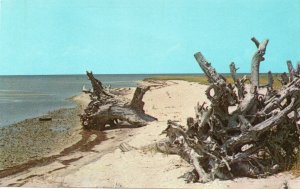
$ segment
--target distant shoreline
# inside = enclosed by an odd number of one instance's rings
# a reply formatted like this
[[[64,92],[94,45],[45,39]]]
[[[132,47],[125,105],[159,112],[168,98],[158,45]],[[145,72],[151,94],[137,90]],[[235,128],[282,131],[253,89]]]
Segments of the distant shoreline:
[[[140,75],[138,76],[145,75],[167,75],[165,76],[172,75],[204,75],[204,73],[194,72],[196,73],[124,73],[112,74],[108,74],[94,73],[95,76],[110,76],[115,75],[119,76],[126,75]],[[36,77],[45,76],[51,76],[55,77],[60,76],[86,76],[86,74],[49,74],[35,75],[31,75],[23,74],[25,75],[15,74],[17,75],[12,74],[10,75],[0,75],[0,77],[16,77],[21,76],[19,77],[26,76],[31,76],[33,77],[38,76]],[[249,75],[252,73],[236,73],[239,75]],[[226,72],[222,73],[218,73],[220,74],[225,75],[230,75],[230,72]],[[269,73],[265,72],[262,72],[259,74],[263,75],[267,75]],[[273,73],[274,75],[277,74],[281,74],[281,72],[277,72],[279,73]]]
[[[204,75],[199,75],[195,76],[158,76],[145,78],[144,81],[153,80],[161,80],[165,81],[172,80],[178,80],[192,82],[196,82],[203,85],[209,85],[209,83],[206,76]],[[277,89],[281,86],[280,80],[279,82],[280,77],[278,74],[274,73],[273,75],[273,79],[274,83],[273,86],[276,90]],[[260,74],[260,84],[262,85],[266,85],[268,82],[268,75],[266,74]],[[233,84],[233,81],[230,74],[225,75],[221,73],[226,79],[228,82]],[[245,75],[245,74],[240,74],[240,73],[236,75],[239,77],[241,77]],[[247,77],[249,78],[250,74],[246,74]]]

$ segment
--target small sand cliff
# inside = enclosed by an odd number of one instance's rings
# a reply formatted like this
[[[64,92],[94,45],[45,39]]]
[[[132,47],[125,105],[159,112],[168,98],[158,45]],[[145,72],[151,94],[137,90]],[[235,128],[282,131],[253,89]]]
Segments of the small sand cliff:
[[[81,137],[70,138],[77,146],[58,156],[44,165],[40,164],[20,172],[2,178],[0,182],[1,186],[47,187],[119,187],[142,188],[241,188],[280,188],[286,180],[290,188],[299,188],[300,184],[300,178],[296,178],[288,173],[283,173],[262,179],[256,179],[242,178],[224,181],[218,180],[204,184],[196,183],[186,184],[184,179],[180,178],[184,173],[192,169],[189,164],[176,155],[168,155],[157,152],[153,146],[156,142],[166,137],[160,133],[166,128],[168,119],[177,120],[180,122],[185,123],[187,117],[194,116],[194,107],[198,102],[201,103],[207,101],[204,92],[207,86],[189,82],[181,81],[168,81],[165,85],[151,89],[144,95],[145,109],[146,113],[159,119],[146,126],[138,128],[126,127],[121,127],[105,131],[104,133],[83,133],[79,126],[74,128],[78,134],[76,135]],[[78,111],[82,109],[89,101],[87,94],[83,94],[74,98],[79,105]],[[126,97],[130,99],[134,90],[130,90]],[[79,119],[74,117],[74,124],[79,124]],[[81,140],[86,136],[84,142]]]

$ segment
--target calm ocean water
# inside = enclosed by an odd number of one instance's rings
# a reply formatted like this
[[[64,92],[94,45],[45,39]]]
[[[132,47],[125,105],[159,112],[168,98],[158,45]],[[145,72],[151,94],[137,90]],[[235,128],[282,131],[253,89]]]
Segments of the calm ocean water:
[[[56,76],[0,76],[0,127],[2,127],[29,118],[39,116],[56,109],[70,107],[75,107],[74,103],[66,99],[72,96],[80,94],[83,84],[90,88],[90,83],[87,79],[86,75],[60,75]],[[110,84],[113,87],[136,87],[137,81],[142,80],[147,77],[158,76],[163,74],[156,75],[150,74],[132,75],[127,74],[125,75],[95,75],[95,77],[101,80],[106,85]],[[195,74],[179,74],[182,75],[197,75]]]

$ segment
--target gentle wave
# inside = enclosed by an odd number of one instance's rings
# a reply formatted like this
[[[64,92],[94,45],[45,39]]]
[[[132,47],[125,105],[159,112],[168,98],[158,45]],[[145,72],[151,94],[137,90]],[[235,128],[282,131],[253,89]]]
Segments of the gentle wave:
[[[19,103],[24,102],[24,100],[18,99],[0,99],[0,104],[14,103]]]
[[[10,90],[4,89],[0,89],[0,92],[27,92],[29,91],[21,90]]]
[[[42,94],[30,93],[16,94],[1,94],[0,92],[0,97],[11,97],[26,96],[53,96],[56,94]]]
[[[0,90],[0,97],[13,97],[28,96],[52,96],[56,94],[37,93],[31,91],[15,90]]]

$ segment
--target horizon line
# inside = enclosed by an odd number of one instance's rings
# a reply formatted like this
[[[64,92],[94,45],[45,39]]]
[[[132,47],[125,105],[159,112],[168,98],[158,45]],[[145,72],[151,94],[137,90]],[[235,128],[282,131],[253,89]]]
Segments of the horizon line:
[[[191,75],[204,74],[203,72],[201,73],[106,73],[92,73],[95,75]],[[83,75],[87,75],[85,74],[21,74],[12,74],[10,75],[0,75],[0,77],[5,76],[70,76]],[[252,73],[248,72],[244,72],[246,73],[236,73],[239,74],[244,74],[248,75]],[[230,72],[224,72],[222,73],[217,73],[220,74],[230,74]],[[271,74],[281,74],[281,72],[275,72]],[[259,74],[268,74],[268,72],[263,72]]]

